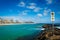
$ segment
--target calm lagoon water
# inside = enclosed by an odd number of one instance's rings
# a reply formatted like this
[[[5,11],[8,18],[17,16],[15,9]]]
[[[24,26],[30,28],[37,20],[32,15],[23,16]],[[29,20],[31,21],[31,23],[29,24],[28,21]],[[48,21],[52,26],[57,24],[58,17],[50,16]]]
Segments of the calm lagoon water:
[[[17,24],[19,25],[7,25],[3,26],[5,25],[1,26],[0,27],[0,40],[15,40],[16,38],[25,36],[30,35],[35,35],[41,31],[42,27],[40,27],[44,24],[19,24],[21,25]]]

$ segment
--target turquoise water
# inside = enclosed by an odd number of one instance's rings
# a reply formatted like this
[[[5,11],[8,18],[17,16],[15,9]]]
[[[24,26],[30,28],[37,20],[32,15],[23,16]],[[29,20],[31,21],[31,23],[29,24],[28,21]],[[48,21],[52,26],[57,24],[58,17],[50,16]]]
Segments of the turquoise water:
[[[32,35],[36,33],[36,32],[40,32],[42,27],[40,27],[44,24],[22,24],[18,25],[7,25],[3,26],[5,25],[1,26],[0,27],[0,40],[14,40],[19,37],[27,36],[28,35]]]

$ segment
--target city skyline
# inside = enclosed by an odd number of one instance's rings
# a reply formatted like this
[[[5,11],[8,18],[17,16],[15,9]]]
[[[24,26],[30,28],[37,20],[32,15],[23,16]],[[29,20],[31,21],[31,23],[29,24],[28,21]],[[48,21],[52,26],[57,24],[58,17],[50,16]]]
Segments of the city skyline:
[[[17,20],[15,19],[22,21],[32,21],[38,23],[51,23],[51,14],[49,13],[54,12],[55,12],[55,23],[60,23],[60,18],[59,20],[60,16],[60,0],[0,0],[0,17],[5,18],[12,19]]]

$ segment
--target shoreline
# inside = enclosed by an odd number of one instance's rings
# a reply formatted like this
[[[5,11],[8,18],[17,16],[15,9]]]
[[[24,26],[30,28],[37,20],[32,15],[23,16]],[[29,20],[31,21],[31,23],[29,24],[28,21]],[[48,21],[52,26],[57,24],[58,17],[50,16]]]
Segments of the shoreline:
[[[35,23],[13,23],[9,24],[0,24],[0,26],[7,25],[16,25],[27,24],[37,24]]]

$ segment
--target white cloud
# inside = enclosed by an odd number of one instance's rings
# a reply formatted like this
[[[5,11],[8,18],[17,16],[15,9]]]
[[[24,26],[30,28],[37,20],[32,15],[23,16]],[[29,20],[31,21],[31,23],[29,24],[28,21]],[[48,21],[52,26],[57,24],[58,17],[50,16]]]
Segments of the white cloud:
[[[22,15],[27,15],[27,14],[29,11],[28,10],[24,10],[22,13]]]
[[[29,5],[35,5],[36,7],[36,3],[29,3]]]
[[[47,4],[51,4],[52,2],[52,0],[46,0],[47,2]]]
[[[25,10],[19,13],[20,16],[24,16],[27,15],[28,11],[29,13],[29,10]]]
[[[18,6],[21,7],[25,7],[25,1],[24,3],[23,1],[19,3]]]
[[[36,5],[35,3],[30,3],[28,7],[27,5],[27,8],[32,9],[33,9],[37,6]]]
[[[16,19],[16,17],[14,16],[2,16],[3,19],[9,19],[7,20]]]
[[[44,16],[46,16],[48,12],[47,10],[44,10]]]
[[[27,8],[32,9],[34,9],[36,7],[33,5],[29,6],[27,6]]]
[[[42,8],[35,6],[38,4],[34,3],[29,3],[29,6],[26,7],[29,9],[33,9],[34,12],[39,12]]]
[[[51,12],[51,9],[48,9],[48,12]]]
[[[51,13],[51,9],[45,9],[43,13],[45,17],[46,16],[47,16],[50,11]]]
[[[23,12],[22,15],[27,15],[27,13]]]
[[[43,8],[36,7],[34,10],[34,12],[38,12]]]
[[[41,14],[37,14],[38,17],[42,17],[44,15]]]

